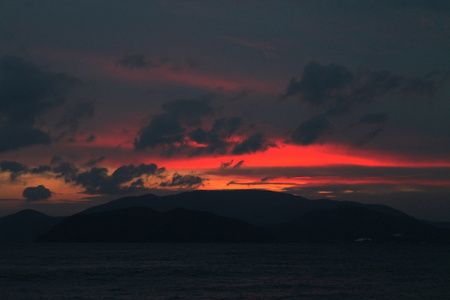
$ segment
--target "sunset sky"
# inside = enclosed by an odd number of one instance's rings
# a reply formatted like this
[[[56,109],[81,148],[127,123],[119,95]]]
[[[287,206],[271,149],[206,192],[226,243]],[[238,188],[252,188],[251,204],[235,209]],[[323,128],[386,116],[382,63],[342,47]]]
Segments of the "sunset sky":
[[[324,198],[386,204],[422,219],[450,222],[450,2],[436,0],[324,1],[143,1],[61,1],[3,0],[0,11],[0,217],[29,207],[53,215],[68,215],[89,207],[125,196],[152,193],[162,195],[193,189],[264,189],[287,192],[313,199]]]

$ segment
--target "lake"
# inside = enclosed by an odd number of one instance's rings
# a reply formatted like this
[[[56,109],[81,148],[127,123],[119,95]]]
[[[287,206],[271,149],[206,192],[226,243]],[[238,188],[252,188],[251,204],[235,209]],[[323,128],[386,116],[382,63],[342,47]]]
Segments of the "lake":
[[[450,299],[450,246],[433,245],[379,244],[366,243],[292,244],[268,244],[0,244],[0,287],[2,299],[299,299]]]

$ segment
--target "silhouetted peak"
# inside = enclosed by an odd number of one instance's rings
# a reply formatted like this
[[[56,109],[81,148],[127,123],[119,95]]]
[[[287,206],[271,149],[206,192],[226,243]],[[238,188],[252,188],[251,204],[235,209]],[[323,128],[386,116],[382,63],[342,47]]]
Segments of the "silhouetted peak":
[[[182,208],[178,208],[163,212],[157,212],[148,208],[128,208],[124,209],[87,214],[77,214],[66,219],[38,238],[38,242],[189,242],[266,242],[275,240],[269,233],[246,222],[235,219],[223,217],[207,212],[194,211]]]
[[[38,211],[31,209],[26,209],[4,217],[5,218],[11,217],[18,218],[28,218],[45,217],[51,217],[47,215]]]

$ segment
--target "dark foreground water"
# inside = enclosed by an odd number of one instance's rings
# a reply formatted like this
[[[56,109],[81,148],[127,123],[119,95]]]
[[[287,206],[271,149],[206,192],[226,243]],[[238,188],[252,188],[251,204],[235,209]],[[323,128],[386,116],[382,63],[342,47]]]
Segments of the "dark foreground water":
[[[0,299],[450,299],[450,246],[414,245],[356,244],[8,244],[0,245]]]

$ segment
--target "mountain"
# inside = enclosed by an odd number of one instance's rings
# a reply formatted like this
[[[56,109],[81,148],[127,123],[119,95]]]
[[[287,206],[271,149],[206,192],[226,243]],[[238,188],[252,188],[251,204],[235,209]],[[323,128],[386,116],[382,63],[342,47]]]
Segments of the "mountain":
[[[148,240],[184,241],[177,233],[183,233],[185,241],[189,237],[194,241],[213,241],[212,237],[198,235],[206,229],[213,229],[217,238],[223,241],[252,241],[248,234],[259,232],[264,228],[283,241],[352,241],[358,239],[369,239],[373,241],[450,242],[449,231],[434,224],[420,221],[402,212],[383,205],[370,205],[347,201],[319,200],[311,200],[285,193],[257,190],[231,190],[217,191],[195,191],[166,196],[158,196],[150,194],[137,197],[125,197],[105,204],[90,208],[65,220],[42,236],[42,241],[47,239],[80,241],[99,240],[100,235],[106,241],[139,241]],[[0,241],[32,241],[62,219],[47,216],[36,211],[26,210],[10,216],[0,218]],[[158,227],[158,232],[165,234],[164,238],[151,230]],[[139,224],[147,226],[145,230],[140,228]],[[229,236],[227,232],[234,236],[234,240]],[[230,223],[237,224],[234,228]],[[236,229],[238,226],[242,235]]]
[[[90,208],[82,212],[86,214],[111,210],[135,207],[146,207],[158,211],[166,211],[177,208],[183,208],[191,210],[205,211],[224,216],[243,220],[257,226],[266,226],[286,222],[294,219],[308,212],[323,209],[328,209],[346,205],[364,206],[369,207],[374,210],[393,215],[405,216],[405,214],[399,211],[383,205],[365,205],[354,202],[324,200],[309,200],[305,198],[286,193],[268,191],[264,190],[198,190],[174,195],[164,196],[158,196],[150,194],[137,197],[128,197],[115,200],[105,204]]]
[[[394,215],[378,211],[362,206],[342,206],[334,208],[309,212],[305,214],[293,221],[271,227],[273,233],[281,238],[281,240],[293,242],[314,241],[326,242],[333,241],[353,241],[358,240],[363,241],[386,242],[450,242],[450,231],[434,227],[410,216],[404,215]]]
[[[62,217],[52,217],[31,209],[23,210],[11,215],[0,218],[0,242],[32,242],[40,235],[62,220]]]
[[[435,227],[441,228],[444,229],[449,229],[450,231],[450,222],[439,222],[423,220],[422,221]]]
[[[148,208],[127,208],[96,213],[86,214],[77,214],[67,218],[39,237],[37,242],[191,242],[268,242],[275,240],[269,233],[246,222],[230,218],[221,217],[212,213],[186,210],[181,208],[163,212],[158,212]]]

